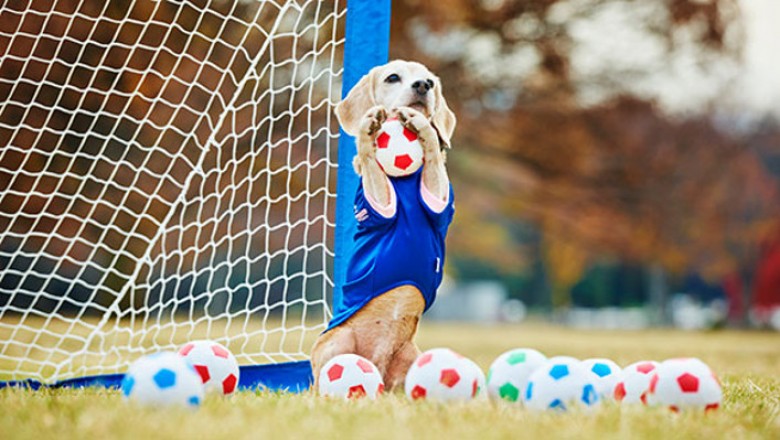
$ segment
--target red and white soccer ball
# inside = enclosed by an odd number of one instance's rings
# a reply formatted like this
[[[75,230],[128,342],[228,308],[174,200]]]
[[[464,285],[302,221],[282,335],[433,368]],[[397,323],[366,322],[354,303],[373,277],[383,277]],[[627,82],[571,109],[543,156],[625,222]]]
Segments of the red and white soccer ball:
[[[620,379],[614,389],[614,399],[623,404],[633,404],[638,403],[647,404],[647,395],[650,382],[658,366],[658,362],[645,360],[633,363],[624,368]]]
[[[240,376],[238,364],[233,354],[225,347],[217,342],[205,340],[198,340],[187,343],[180,348],[179,354],[193,366],[201,378],[207,393],[230,395],[236,390]]]
[[[468,401],[478,396],[481,386],[484,387],[484,374],[474,362],[448,348],[435,348],[422,353],[414,362],[408,371],[405,383],[405,393],[411,400],[429,400],[441,402],[456,401]]]
[[[703,362],[696,358],[678,358],[664,361],[657,367],[648,387],[648,404],[666,406],[675,412],[687,409],[692,409],[709,411],[717,409],[722,401],[722,389],[719,381],[711,369]]]
[[[377,398],[384,390],[383,380],[376,366],[365,358],[355,354],[344,354],[333,357],[325,364],[320,371],[318,379],[318,390],[320,395],[347,399],[351,399],[367,397],[372,400]]]
[[[393,177],[406,176],[414,173],[420,168],[423,162],[423,150],[418,138],[417,134],[408,129],[396,118],[391,118],[384,122],[376,138],[376,159],[380,166],[387,175]]]
[[[486,388],[486,377],[483,370],[479,366],[476,362],[468,358],[464,358],[467,364],[469,364],[476,379],[477,385],[477,393],[472,397],[479,398],[484,397],[486,398],[487,396],[485,392]]]
[[[596,390],[600,398],[605,400],[609,399],[613,399],[615,387],[621,378],[622,370],[620,366],[610,359],[602,358],[592,358],[581,361],[584,367],[594,375],[593,379]]]

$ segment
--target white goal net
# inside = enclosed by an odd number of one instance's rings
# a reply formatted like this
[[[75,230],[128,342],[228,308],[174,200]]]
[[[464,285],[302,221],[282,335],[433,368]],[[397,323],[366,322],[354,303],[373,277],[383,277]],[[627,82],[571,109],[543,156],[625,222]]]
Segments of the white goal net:
[[[0,380],[36,379],[44,382],[123,371],[139,355],[158,350],[174,350],[187,340],[208,338],[227,345],[243,365],[305,360],[313,337],[325,328],[330,313],[325,299],[332,289],[333,240],[338,127],[332,109],[341,91],[344,2],[292,0],[33,0],[0,2]]]

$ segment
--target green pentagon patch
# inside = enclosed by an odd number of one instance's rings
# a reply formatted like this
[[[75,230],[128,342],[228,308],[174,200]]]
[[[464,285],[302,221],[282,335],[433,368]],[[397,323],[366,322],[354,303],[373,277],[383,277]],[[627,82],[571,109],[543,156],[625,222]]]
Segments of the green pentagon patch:
[[[519,396],[519,392],[518,388],[511,383],[507,382],[499,388],[499,395],[502,399],[507,400],[513,402],[517,401]]]
[[[525,362],[526,360],[526,353],[524,352],[516,352],[509,355],[506,361],[509,365],[514,365]]]

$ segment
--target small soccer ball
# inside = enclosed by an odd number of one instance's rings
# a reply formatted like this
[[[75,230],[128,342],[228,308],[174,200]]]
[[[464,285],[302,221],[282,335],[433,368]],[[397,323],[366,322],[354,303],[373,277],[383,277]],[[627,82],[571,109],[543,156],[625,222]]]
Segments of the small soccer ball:
[[[613,399],[614,393],[614,389],[620,379],[622,371],[621,367],[611,360],[603,358],[593,358],[582,361],[583,366],[594,375],[594,384],[598,393],[600,398],[605,399]]]
[[[614,399],[624,404],[633,404],[638,403],[647,404],[647,395],[650,381],[653,376],[658,365],[658,362],[652,361],[640,361],[629,365],[623,369],[620,379],[614,389]]]
[[[233,354],[224,346],[216,342],[205,340],[198,340],[183,344],[178,353],[191,364],[200,376],[202,380],[207,393],[230,395],[236,390],[240,375],[238,364]]]
[[[161,352],[140,358],[131,364],[121,383],[121,391],[126,400],[146,405],[198,407],[202,401],[204,394],[204,387],[200,377],[194,369],[187,361],[177,354],[172,352]]]
[[[418,400],[422,399],[442,402],[455,401],[467,401],[476,397],[480,389],[480,380],[481,370],[470,360],[448,348],[435,348],[422,353],[414,362],[408,371],[405,382],[405,393],[411,400]]]
[[[687,409],[693,409],[709,411],[717,409],[722,401],[722,389],[718,378],[706,364],[697,358],[678,358],[664,361],[657,367],[650,382],[648,390],[647,404],[667,406],[674,412]]]
[[[416,134],[407,128],[396,118],[391,118],[384,122],[376,138],[376,159],[382,169],[388,176],[397,177],[411,175],[419,169],[423,162],[423,150]]]
[[[547,358],[543,354],[536,350],[528,348],[517,348],[506,352],[497,357],[491,365],[488,372],[487,387],[489,397],[494,400],[501,400],[522,403],[523,395],[526,388],[529,376],[539,367],[546,362]]]
[[[375,365],[365,358],[355,354],[342,354],[334,357],[325,364],[320,371],[318,379],[318,390],[320,395],[348,399],[354,399],[366,397],[372,400],[377,398],[384,390],[384,384],[381,374]]]
[[[574,407],[589,408],[598,404],[600,400],[594,384],[593,376],[579,361],[564,359],[560,360],[549,360],[533,372],[529,377],[525,392],[525,407],[535,410],[552,410],[565,411]]]

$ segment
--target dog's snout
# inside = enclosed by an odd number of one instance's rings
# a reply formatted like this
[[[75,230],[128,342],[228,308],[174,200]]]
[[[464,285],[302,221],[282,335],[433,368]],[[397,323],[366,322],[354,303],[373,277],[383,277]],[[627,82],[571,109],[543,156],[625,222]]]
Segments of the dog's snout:
[[[429,82],[422,80],[418,80],[413,83],[411,87],[414,89],[417,94],[422,96],[426,95],[429,90],[430,90],[431,86]]]

